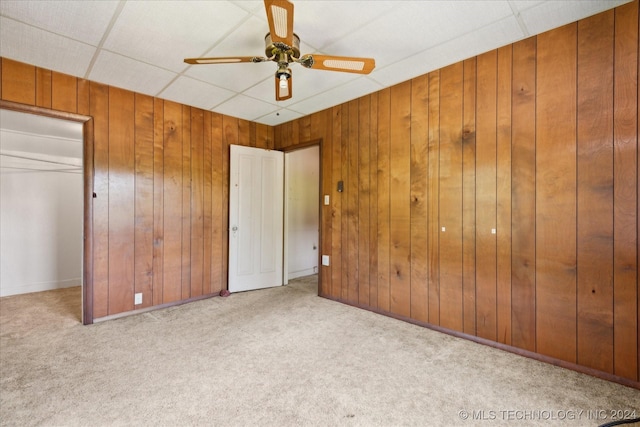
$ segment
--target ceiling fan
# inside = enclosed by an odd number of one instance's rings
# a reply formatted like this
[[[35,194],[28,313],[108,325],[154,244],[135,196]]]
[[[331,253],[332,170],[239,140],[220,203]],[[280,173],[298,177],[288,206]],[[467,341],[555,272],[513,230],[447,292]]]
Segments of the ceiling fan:
[[[298,63],[307,68],[363,74],[369,74],[375,66],[375,60],[370,58],[347,57],[310,54],[300,55],[300,39],[293,31],[293,18],[294,4],[287,0],[264,0],[270,32],[265,35],[265,57],[249,56],[197,58],[187,58],[183,61],[189,64],[218,64],[248,62],[255,63],[270,61],[276,62],[278,67],[275,76],[275,84],[276,102],[292,98],[292,72],[288,65],[292,63]]]

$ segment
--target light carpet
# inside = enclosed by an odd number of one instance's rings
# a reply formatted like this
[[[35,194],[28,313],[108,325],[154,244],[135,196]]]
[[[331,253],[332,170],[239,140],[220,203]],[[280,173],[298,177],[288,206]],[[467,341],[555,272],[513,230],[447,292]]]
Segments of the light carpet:
[[[86,326],[80,325],[79,288],[0,298],[0,426],[476,426],[597,426],[634,411],[640,417],[640,391],[454,337],[316,296],[317,276],[294,280],[287,286],[235,294],[227,298],[218,297]]]

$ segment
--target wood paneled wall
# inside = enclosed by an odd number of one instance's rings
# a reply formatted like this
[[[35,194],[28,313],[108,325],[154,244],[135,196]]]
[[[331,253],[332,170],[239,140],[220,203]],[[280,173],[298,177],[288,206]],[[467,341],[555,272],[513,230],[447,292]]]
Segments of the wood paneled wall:
[[[331,195],[331,206],[322,206],[322,253],[331,256],[331,265],[322,269],[321,295],[427,325],[432,325],[526,351],[554,360],[637,382],[639,365],[638,212],[638,1],[461,62],[389,88],[275,128],[276,149],[318,138],[323,140],[323,194]],[[338,181],[344,181],[344,193],[337,192]]]
[[[229,144],[237,144],[273,148],[273,128],[77,78],[3,58],[1,62],[0,99],[30,106],[93,117],[94,135],[93,224],[93,318],[97,319],[138,309],[189,300],[216,294],[227,287],[227,245]],[[134,306],[134,293],[143,293],[143,304]]]

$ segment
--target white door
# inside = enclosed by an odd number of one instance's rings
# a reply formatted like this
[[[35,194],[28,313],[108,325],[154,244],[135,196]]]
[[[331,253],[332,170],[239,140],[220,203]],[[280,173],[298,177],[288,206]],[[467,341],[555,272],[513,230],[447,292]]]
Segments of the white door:
[[[283,284],[283,194],[284,156],[282,152],[235,145],[230,145],[230,152],[229,271],[229,292],[237,292],[279,286]]]

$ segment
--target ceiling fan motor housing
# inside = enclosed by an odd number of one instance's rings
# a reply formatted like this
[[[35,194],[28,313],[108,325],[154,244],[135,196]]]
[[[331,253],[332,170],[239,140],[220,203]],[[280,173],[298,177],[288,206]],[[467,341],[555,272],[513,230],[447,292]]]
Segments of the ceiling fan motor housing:
[[[294,32],[293,37],[293,46],[288,46],[285,44],[280,42],[276,43],[273,42],[270,33],[267,33],[265,37],[265,53],[267,58],[272,59],[277,63],[282,54],[285,54],[297,60],[300,56],[300,39]]]

